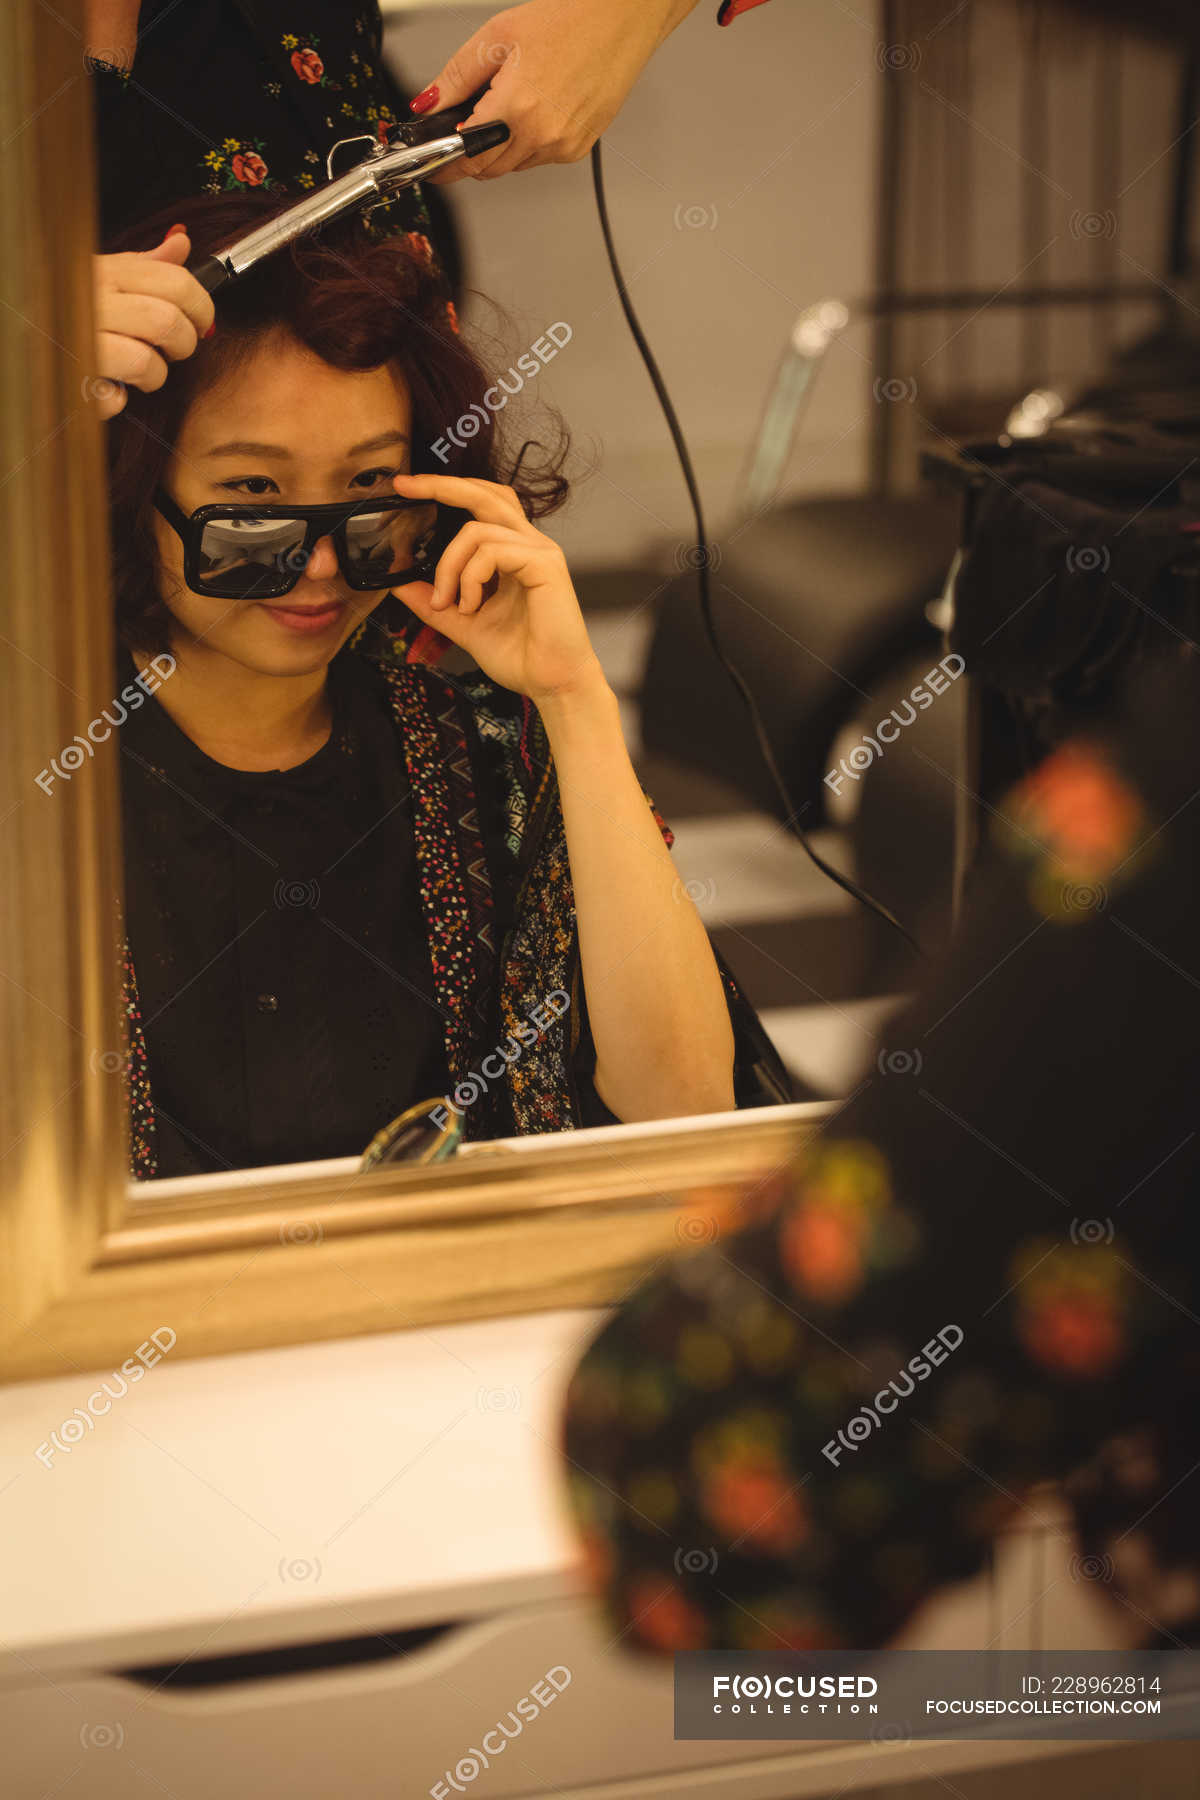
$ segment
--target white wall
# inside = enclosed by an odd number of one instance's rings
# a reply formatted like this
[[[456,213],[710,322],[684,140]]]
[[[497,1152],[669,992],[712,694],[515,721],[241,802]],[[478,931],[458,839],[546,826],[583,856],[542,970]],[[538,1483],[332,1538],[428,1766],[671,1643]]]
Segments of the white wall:
[[[870,287],[877,66],[872,7],[853,9],[825,0],[774,0],[722,30],[715,25],[716,0],[702,3],[657,53],[606,137],[606,184],[617,247],[632,294],[695,458],[714,536],[720,525],[780,351],[798,312],[826,294],[853,297]],[[595,214],[589,164],[452,186],[471,263],[470,282],[500,303],[513,319],[515,354],[556,319],[570,324],[574,339],[539,379],[586,453],[596,446],[601,465],[550,527],[578,565],[630,562],[651,545],[691,541],[686,498],[666,428],[615,297]],[[863,329],[835,348],[816,391],[788,484],[818,491],[859,485],[870,409]],[[416,91],[496,8],[453,6],[389,12],[387,49],[409,92]],[[466,323],[487,318],[473,306]]]

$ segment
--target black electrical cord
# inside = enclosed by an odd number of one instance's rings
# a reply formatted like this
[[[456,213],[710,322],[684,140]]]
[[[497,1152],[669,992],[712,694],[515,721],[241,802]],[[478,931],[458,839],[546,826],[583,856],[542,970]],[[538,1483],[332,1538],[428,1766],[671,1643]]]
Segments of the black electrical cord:
[[[799,820],[751,690],[721,645],[713,617],[709,574],[712,561],[695,474],[678,419],[659,370],[634,310],[616,255],[605,199],[600,141],[595,142],[591,155],[595,199],[608,260],[624,315],[657,396],[679,460],[692,509],[696,532],[697,580],[702,618],[710,645],[747,711],[762,758],[784,807],[784,826],[794,834],[813,863],[831,880],[895,930],[921,956],[921,946],[894,914],[855,882],[832,866],[815,850]]]

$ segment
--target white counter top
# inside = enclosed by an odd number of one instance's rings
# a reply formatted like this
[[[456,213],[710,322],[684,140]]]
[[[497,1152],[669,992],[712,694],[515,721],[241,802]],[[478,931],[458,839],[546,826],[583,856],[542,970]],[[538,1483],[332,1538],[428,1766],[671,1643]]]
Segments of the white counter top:
[[[198,1652],[207,1656],[285,1642],[476,1616],[484,1592],[490,1605],[521,1605],[574,1591],[573,1546],[564,1510],[556,1445],[564,1384],[601,1315],[577,1311],[535,1314],[225,1357],[158,1362],[67,1451],[51,1450],[50,1467],[36,1453],[98,1386],[106,1371],[0,1389],[0,1681],[25,1681],[34,1667],[112,1668]]]

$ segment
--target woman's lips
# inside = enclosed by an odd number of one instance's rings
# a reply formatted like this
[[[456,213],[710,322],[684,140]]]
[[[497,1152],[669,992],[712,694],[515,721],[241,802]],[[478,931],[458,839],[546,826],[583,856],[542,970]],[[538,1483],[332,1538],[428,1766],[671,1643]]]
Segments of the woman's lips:
[[[346,601],[331,601],[317,606],[296,606],[264,604],[263,609],[284,628],[294,632],[313,634],[326,630],[340,621],[346,608]]]

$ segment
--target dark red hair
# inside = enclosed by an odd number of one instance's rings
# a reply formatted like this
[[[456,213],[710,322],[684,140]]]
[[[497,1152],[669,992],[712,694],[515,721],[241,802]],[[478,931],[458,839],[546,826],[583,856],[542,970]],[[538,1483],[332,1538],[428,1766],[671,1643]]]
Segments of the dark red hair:
[[[481,402],[493,379],[455,330],[446,287],[434,268],[427,240],[416,234],[372,238],[357,216],[296,240],[215,293],[216,331],[187,359],[171,364],[165,385],[153,393],[130,389],[124,410],[108,424],[113,584],[119,635],[128,646],[156,652],[165,648],[166,611],[159,592],[153,504],[189,406],[274,331],[282,329],[326,362],[343,370],[368,370],[388,365],[403,378],[412,401],[412,469],[502,481],[515,488],[529,517],[541,517],[563,502],[569,485],[561,472],[567,436],[555,415],[553,448],[530,463],[539,447],[527,441],[515,454],[502,440],[495,415]],[[160,243],[169,224],[179,221],[189,229],[193,263],[260,225],[286,204],[271,195],[243,193],[182,199],[105,246],[110,251],[145,251]],[[478,433],[457,446],[443,434],[469,413]],[[438,439],[449,449],[444,462],[431,451]]]

